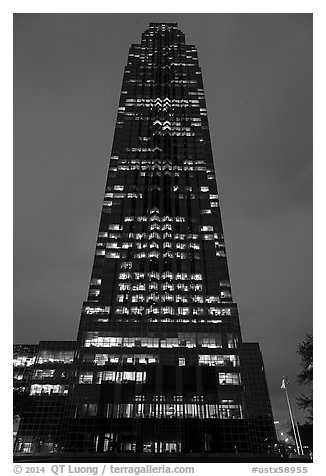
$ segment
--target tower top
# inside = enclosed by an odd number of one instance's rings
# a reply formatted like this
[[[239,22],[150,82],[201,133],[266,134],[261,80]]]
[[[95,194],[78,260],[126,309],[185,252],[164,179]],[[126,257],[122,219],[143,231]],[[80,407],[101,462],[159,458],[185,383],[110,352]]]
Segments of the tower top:
[[[167,23],[161,22],[163,23],[150,23],[149,26],[151,28],[170,28],[177,28],[178,26],[178,24],[176,23]]]

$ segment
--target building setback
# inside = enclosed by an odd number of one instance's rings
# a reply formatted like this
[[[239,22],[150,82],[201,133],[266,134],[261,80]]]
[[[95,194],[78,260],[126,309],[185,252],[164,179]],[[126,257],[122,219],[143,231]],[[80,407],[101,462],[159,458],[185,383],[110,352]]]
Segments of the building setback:
[[[79,452],[116,454],[171,453],[182,455],[192,453],[266,453],[272,450],[276,438],[262,358],[258,344],[242,342],[237,306],[232,297],[201,72],[195,46],[186,44],[184,35],[175,23],[152,23],[142,36],[141,43],[131,45],[124,75],[88,297],[84,303],[76,342],[40,342],[29,386],[30,411],[22,417],[15,442],[15,452]]]

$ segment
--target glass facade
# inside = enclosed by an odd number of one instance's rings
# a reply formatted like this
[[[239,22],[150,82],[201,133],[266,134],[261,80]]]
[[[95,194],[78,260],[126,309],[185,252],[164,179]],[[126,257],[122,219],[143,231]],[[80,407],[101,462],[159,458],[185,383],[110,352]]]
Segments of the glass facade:
[[[42,407],[58,405],[57,418],[50,417],[43,408],[40,418],[51,420],[57,430],[49,431],[52,445],[66,452],[119,453],[178,453],[265,452],[275,439],[273,419],[259,345],[242,343],[237,307],[232,297],[201,72],[195,46],[186,44],[184,35],[174,23],[162,24],[152,23],[142,36],[141,43],[131,45],[124,75],[94,260],[87,301],[83,305],[76,343],[47,343],[39,347],[29,394]],[[36,438],[37,426],[29,435],[27,419],[21,430],[21,438]],[[37,408],[31,412],[31,421],[37,420]]]

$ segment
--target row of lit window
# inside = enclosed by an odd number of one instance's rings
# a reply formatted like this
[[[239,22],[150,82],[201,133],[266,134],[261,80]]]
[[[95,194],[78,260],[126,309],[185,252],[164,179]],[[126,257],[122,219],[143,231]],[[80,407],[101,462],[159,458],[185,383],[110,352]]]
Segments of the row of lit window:
[[[155,98],[148,98],[143,97],[139,98],[127,98],[126,100],[126,104],[143,105],[154,105],[158,104],[163,105],[165,104],[174,106],[181,105],[199,105],[199,100],[180,99],[170,98],[163,98],[163,99],[159,97]]]
[[[196,295],[189,296],[185,295],[173,295],[166,293],[159,295],[152,292],[148,295],[139,294],[131,296],[131,300],[127,294],[117,294],[117,302],[121,303],[126,302],[138,303],[151,302],[187,303],[193,302],[196,303],[205,303],[220,302],[220,299],[231,298],[231,291],[220,291],[220,298],[218,297],[207,297]],[[130,311],[126,308],[116,308],[116,314],[142,314],[144,309],[144,308],[131,307]],[[231,315],[232,313],[231,309],[227,308],[208,308],[209,315]],[[150,283],[148,287],[148,291],[158,291],[159,288],[157,283]],[[194,308],[192,312],[197,315],[202,315],[204,312],[204,308]],[[99,295],[99,290],[90,289],[90,296],[95,296]],[[175,315],[175,312],[169,313],[170,307],[162,308],[162,313],[165,314],[170,313]],[[91,308],[87,308],[86,313],[90,314],[99,313],[103,312],[96,312]],[[159,315],[159,310],[152,312]],[[187,312],[183,312],[182,315],[187,315]],[[97,310],[101,308],[93,308]]]
[[[135,254],[133,258],[150,258],[171,257],[171,258],[175,256],[180,258],[184,258],[187,256],[183,256],[177,251],[175,255],[171,255],[171,251],[168,251],[160,255],[157,251],[152,251],[147,254]],[[96,249],[96,256],[102,256],[108,258],[112,258],[117,259],[126,257],[126,253],[121,253],[117,251],[112,252],[101,249]],[[134,248],[139,249],[146,248],[147,245],[139,243],[123,243],[121,248],[123,249]],[[223,249],[216,250],[216,256],[222,257],[226,257],[226,253],[223,245],[215,242],[215,246]],[[209,240],[214,239],[209,237],[204,235],[203,240]],[[193,246],[189,246],[189,248],[198,249],[197,247]],[[199,254],[195,254],[195,257],[199,257]],[[102,242],[98,246],[103,246]],[[150,248],[156,248],[154,245]],[[115,248],[120,249],[118,246]]]
[[[202,274],[198,273],[180,273],[182,272],[173,273],[170,271],[164,271],[166,272],[156,274],[156,279],[165,280],[163,279],[187,280],[194,281],[201,281],[203,278]],[[134,280],[145,279],[145,277],[152,277],[154,276],[152,274],[149,276],[149,273],[141,272],[132,272],[134,273],[126,272],[122,272],[124,273],[119,273],[118,278],[120,280],[128,280],[132,279]]]
[[[32,384],[30,390],[30,395],[50,395],[54,394],[61,395],[67,395],[68,393],[68,386],[64,385],[54,384],[55,385],[47,384],[42,385],[40,384]]]
[[[208,317],[200,318],[196,316],[186,317],[178,317],[180,316],[171,317],[168,315],[161,316],[161,315],[151,315],[146,318],[146,322],[165,323],[169,322],[176,323],[192,323],[199,324],[197,323],[214,324],[221,324],[223,320],[212,317]],[[137,323],[144,318],[133,314],[131,317],[129,317],[124,315],[121,319],[116,316],[106,317],[100,317],[96,318],[96,322],[110,322],[108,321],[117,322],[121,322],[126,323],[128,322],[133,323]]]
[[[58,369],[37,369],[34,371],[33,378],[36,379],[56,378],[62,379],[60,378],[66,378],[67,376],[67,371],[63,371]]]
[[[198,364],[200,365],[215,366],[227,366],[231,365],[234,366],[239,366],[239,357],[236,355],[214,355],[210,354],[208,355],[199,355],[198,358]]]
[[[143,194],[140,192],[123,193],[111,192],[106,192],[104,198],[142,198]],[[171,189],[171,191],[187,191],[192,191],[192,187],[188,186],[184,187],[184,190],[181,189],[178,185],[174,185]],[[207,186],[201,186],[200,188],[200,192],[209,192],[209,187]],[[217,195],[210,195],[210,199],[214,198],[215,199],[219,198],[218,197]]]
[[[95,372],[95,374],[92,372],[80,372],[78,382],[81,384],[101,384],[102,381],[105,381],[117,383],[129,383],[127,382],[146,383],[146,372],[124,371],[103,371],[99,372]]]
[[[159,66],[155,63],[148,60],[148,58],[145,62],[145,55],[143,55],[139,58],[141,62],[146,64],[148,68],[149,67],[152,66],[150,67],[157,69],[161,69],[166,66],[170,68],[173,66],[180,67],[180,66],[185,67],[198,67],[198,64],[196,63],[191,62],[187,63],[181,62],[183,63],[177,62],[170,62],[164,66]],[[132,61],[128,61],[128,65],[132,65]],[[200,72],[196,72],[196,74],[201,74]]]
[[[178,193],[179,194],[175,197],[178,201],[183,200],[187,200],[191,199],[192,200],[199,199],[202,197],[199,197],[194,194],[188,194],[186,195]],[[114,205],[118,206],[122,206],[120,202],[116,202],[109,200],[108,202],[106,199],[103,203],[103,207],[113,207]],[[212,213],[210,209],[203,209],[199,211],[201,215],[210,214]],[[210,206],[211,208],[215,208],[219,206],[219,202],[210,202]],[[129,198],[138,198],[142,199],[143,197],[141,193],[137,194],[133,194],[135,195],[132,197],[126,197]],[[162,189],[158,186],[154,186],[156,187],[151,187],[148,192],[149,194],[151,190],[155,190],[155,189],[160,191]],[[122,198],[126,198],[124,197],[119,197]]]
[[[98,366],[103,366],[109,364],[133,364],[131,365],[140,364],[154,364],[159,363],[159,356],[151,354],[105,354],[101,353],[93,355],[86,354],[84,357],[84,362],[92,363]],[[226,355],[209,354],[205,355],[198,355],[198,365],[217,366],[239,366],[239,359],[238,355],[231,354]],[[54,370],[40,370],[40,372],[54,372]]]
[[[167,229],[158,230],[148,234],[144,232],[142,233],[137,233],[129,232],[127,236],[129,239],[140,240],[152,239],[156,238],[157,239],[173,238],[175,240],[197,240],[200,236],[205,237],[210,237],[208,239],[223,239],[223,235],[219,233],[214,233],[213,235],[207,234],[202,235],[191,233],[193,234],[189,234],[175,233],[173,235],[169,233],[170,229],[166,228]],[[200,230],[201,232],[214,231],[213,226],[201,226]],[[117,230],[122,231],[122,225],[114,225],[109,225],[109,230]],[[108,232],[100,232],[98,236],[101,238],[108,237]],[[113,238],[120,238],[122,234],[111,234],[110,236]],[[132,218],[134,217],[126,217],[125,222],[129,221],[133,221]],[[140,216],[138,222],[145,221]],[[161,236],[161,231],[165,232]],[[153,218],[152,222],[157,220]]]
[[[177,307],[176,309],[170,306],[166,306],[158,307],[152,305],[148,307],[138,306],[134,306],[130,308],[126,307],[116,307],[115,312],[118,315],[148,315],[155,314],[153,315],[189,316],[194,315],[198,316],[202,316],[206,314],[209,316],[228,316],[232,315],[231,309],[210,308],[206,309],[202,307],[196,307],[192,308],[186,307]],[[154,301],[159,301],[159,296],[148,298],[147,302]]]
[[[150,222],[163,223],[162,231],[163,230],[167,229],[171,230],[170,223],[180,223],[185,222],[185,217],[178,217],[174,218],[168,217],[164,217],[161,219],[156,215],[151,217],[141,216],[136,217],[128,216],[124,218],[124,222],[131,222],[135,221],[140,222]],[[108,232],[101,231],[98,235],[99,238],[105,238],[110,237],[114,238],[118,238],[122,235],[119,233],[113,234],[115,233],[108,234]],[[198,235],[181,235],[177,234],[173,236],[175,236],[177,240],[179,236],[182,237],[178,239],[185,239],[185,237],[189,237],[187,239],[198,238]],[[130,238],[137,238],[135,239],[147,238],[147,234],[135,235],[133,233],[129,233],[128,236]],[[117,224],[113,225],[111,224],[109,228],[111,230],[122,230],[122,225]],[[169,225],[164,228],[163,229],[164,225]]]
[[[186,296],[178,295],[170,295],[164,291],[174,291],[174,285],[167,283],[160,286],[164,292],[164,295],[158,296],[152,292],[149,297],[143,294],[131,295],[131,302],[135,303],[148,301],[152,300],[164,302],[173,302],[180,303],[178,302],[186,303],[191,302],[206,303],[211,304],[220,302],[220,298],[217,296],[206,296],[206,297],[199,295]],[[110,314],[110,306],[99,306],[85,306],[84,311],[87,314]],[[211,307],[210,309],[211,315],[231,315],[233,311],[229,308],[219,308]],[[129,296],[124,294],[117,294],[117,301],[120,302],[129,301]],[[156,292],[159,288],[158,283],[152,282],[154,283],[149,283],[148,287],[149,291],[155,290]],[[131,286],[128,284],[119,284],[119,290],[130,290]],[[185,288],[185,284],[180,283],[175,287],[179,290],[189,290],[189,287]],[[221,297],[230,297],[231,293],[227,291],[221,291]],[[192,285],[191,290],[198,290],[197,286],[203,287],[200,285]],[[142,284],[142,289],[146,289],[145,284]],[[138,291],[138,285],[132,287],[137,287]]]
[[[152,123],[152,125],[158,125],[162,126],[163,130],[166,127],[173,129],[175,126],[178,130],[178,128],[184,128],[184,130],[188,131],[192,130],[188,127],[184,126],[182,126],[182,124],[179,119],[179,121],[178,121],[163,120],[152,118],[155,119]],[[188,122],[192,122],[194,121],[190,121],[190,118],[187,119],[189,119]],[[199,120],[200,122],[200,117]],[[182,121],[185,122],[187,121]]]
[[[154,404],[148,403],[135,404],[121,403],[119,404],[105,404],[103,416],[107,418],[193,418],[208,419],[212,418],[227,419],[243,419],[242,405],[230,404],[211,404],[189,403],[191,404],[173,403],[164,404],[158,403]],[[97,416],[98,412],[97,404],[81,404],[76,412],[76,416],[85,417]]]
[[[24,355],[19,355],[13,358],[13,366],[16,367],[29,367],[33,365],[35,361],[35,357],[32,357]]]
[[[120,355],[112,354],[105,354],[101,353],[93,355],[86,354],[84,357],[84,362],[89,362],[99,366],[102,366],[108,364],[116,363],[123,364],[123,363],[130,364],[148,364],[159,363],[159,356],[151,354],[118,354]]]
[[[149,216],[128,216],[124,218],[124,221],[127,222],[137,221],[140,222],[154,222],[163,223],[163,225],[169,223],[184,223],[185,221],[185,217],[181,216],[177,216],[173,217],[166,215],[162,216],[162,217],[154,213]]]
[[[128,152],[139,152],[143,153],[146,152],[150,152],[161,151],[162,153],[162,149],[158,148],[159,147],[151,148],[139,147],[135,147],[129,148],[131,147],[127,147],[124,149]],[[130,115],[132,114],[127,114]]]
[[[208,235],[190,234],[174,233],[173,235],[164,229],[164,233],[162,235],[160,229],[149,234],[145,232],[141,233],[137,233],[129,232],[127,236],[130,239],[138,240],[157,239],[159,240],[169,238],[173,238],[173,240],[197,240],[201,236],[212,236],[212,239],[223,239],[221,234]],[[207,231],[213,231],[213,226],[202,226],[200,230],[204,232]]]
[[[106,246],[106,248],[111,249],[126,249],[134,247],[138,249],[144,249],[148,248],[152,249],[154,248],[158,249],[162,246],[163,249],[170,248],[176,248],[177,250],[194,249],[199,250],[200,248],[199,243],[195,243],[191,242],[190,243],[176,242],[164,241],[160,243],[160,244],[154,241],[149,243],[145,242],[141,243],[125,242],[118,244],[117,242],[97,243],[98,247],[102,246],[102,247]],[[158,239],[156,234],[153,233],[148,235],[149,240],[150,239],[154,238]],[[143,239],[145,234],[139,234]]]
[[[145,240],[148,236],[148,239],[153,240],[158,240],[160,241],[142,242],[123,242],[119,244],[116,242],[108,242],[110,243],[98,242],[97,245],[98,249],[96,253],[98,255],[106,255],[104,248],[119,250],[122,249],[128,249],[132,248],[139,249],[143,249],[143,250],[148,248],[152,249],[169,248],[175,247],[177,249],[183,250],[188,249],[188,250],[192,249],[199,250],[200,248],[199,243],[183,243],[177,242],[173,243],[169,241],[163,241],[162,243],[161,237],[156,231],[148,235],[146,233],[138,234],[137,240]],[[214,236],[205,234],[201,236],[203,240],[214,240]],[[172,234],[168,232],[163,234],[163,240],[172,239]],[[219,242],[215,242],[215,246],[219,248],[224,249],[224,242]],[[174,234],[173,236],[178,239],[186,239],[179,234]],[[132,234],[131,232],[128,236],[129,238],[133,238]],[[119,237],[111,235],[110,238],[117,238]]]
[[[190,199],[194,200],[197,199],[204,199],[204,197],[199,196],[193,193],[189,193],[185,194],[179,192],[175,195],[175,199],[179,200]],[[130,193],[127,198],[124,194],[116,194],[117,196],[113,198],[120,199],[143,198],[143,193],[136,193],[132,194]],[[113,204],[121,204],[118,202],[114,202],[111,200],[104,199],[103,206],[113,206]],[[148,189],[147,193],[150,194],[151,191],[156,190],[161,191],[161,187],[156,185]],[[199,212],[202,214],[211,214],[211,211],[208,209],[203,209]],[[218,202],[210,202],[210,207],[218,207]],[[174,192],[178,190],[171,188],[170,190]]]
[[[192,283],[188,284],[182,283],[173,284],[169,283],[164,283],[159,285],[162,291],[173,291],[175,290],[187,292],[192,291],[202,291],[203,289],[202,284],[198,284]],[[144,283],[133,284],[127,283],[118,283],[118,291],[146,291],[151,285],[151,282],[148,286]],[[159,289],[154,287],[151,289]]]
[[[167,131],[163,132],[159,131],[157,131],[152,134],[154,135],[164,135],[168,134],[170,136],[187,137],[191,137],[195,136],[195,133],[193,132],[177,132],[173,131],[169,132]]]
[[[182,167],[187,165],[192,166],[202,165],[207,166],[206,162],[203,160],[194,160],[185,159],[183,165],[177,165],[172,163],[172,161],[160,160],[156,157],[152,158],[155,160],[148,160],[148,158],[143,159],[140,157],[135,158],[121,159],[117,156],[112,156],[110,160],[118,160],[119,165],[152,165],[150,166],[158,165],[162,167],[167,166],[171,167],[176,170],[183,170]],[[156,146],[156,150],[162,152],[162,149]],[[140,137],[138,138],[141,140],[145,140]],[[108,187],[108,189],[112,189],[112,187]],[[180,153],[184,152],[181,149]],[[133,150],[130,148],[129,152]],[[189,188],[191,191],[191,186]]]
[[[167,241],[161,242],[159,245],[157,242],[153,241],[149,243],[137,243],[135,244],[137,249],[146,249],[148,246],[151,250],[152,249],[154,248],[159,249],[161,244],[163,249],[168,248],[177,248],[175,249],[180,250],[191,249],[197,250],[201,249],[199,243],[191,242],[187,243],[181,242],[174,242],[174,243]],[[109,246],[107,245],[108,248],[121,248],[118,246]],[[116,243],[113,244],[116,245]]]
[[[141,68],[148,69],[148,65],[155,65],[155,69],[161,70],[167,68],[171,69],[171,66],[176,66],[181,67],[186,65],[198,68],[198,57],[196,52],[185,54],[182,47],[186,46],[183,41],[178,40],[179,35],[172,39],[172,43],[170,37],[167,41],[167,35],[163,33],[164,29],[162,32],[150,33],[146,34],[146,50],[141,50],[141,55],[133,55],[130,62],[128,55],[128,64],[135,66],[135,64]],[[185,68],[180,69],[173,68],[174,72],[175,70],[184,72]],[[139,58],[141,62],[132,60],[134,57]],[[192,60],[187,63],[186,60]]]
[[[152,161],[145,159],[141,160],[140,158],[134,159],[136,158],[128,159],[121,159],[117,156],[111,156],[111,160],[119,160],[119,164],[123,165],[127,164],[134,165],[155,165],[165,166],[176,167],[176,165],[171,162],[173,161],[163,160],[159,160],[156,158]],[[185,159],[183,165],[195,166],[198,165],[207,165],[204,160],[196,160],[194,161],[189,159]],[[192,189],[191,185],[185,188],[191,191]],[[107,190],[112,190],[112,187],[107,187]],[[141,140],[145,140],[145,138],[138,137]],[[156,147],[157,150],[162,151],[159,147]]]
[[[136,83],[141,86],[145,85],[145,87],[148,83],[157,84],[155,85],[172,84],[187,84],[185,85],[192,84],[197,84],[197,80],[175,79],[170,79],[168,83],[163,82],[161,81],[159,82],[154,80],[148,79],[149,80],[129,79],[125,79],[123,84],[130,83]]]
[[[126,383],[131,382],[142,383],[146,383],[146,371],[105,371],[95,372],[88,371],[79,373],[78,384],[100,384],[104,381],[116,383]],[[240,385],[241,381],[240,374],[233,372],[218,372],[218,381],[219,385]]]
[[[110,307],[108,306],[85,306],[83,310],[86,314],[90,315],[97,314],[109,314],[110,312]]]
[[[145,176],[145,171],[150,170],[154,170],[156,169],[173,171],[174,176],[179,176],[179,172],[194,171],[202,171],[207,172],[206,166],[164,166],[154,165],[148,164],[150,165],[119,165],[117,169],[114,169],[115,171],[119,170],[120,171],[129,171],[140,170],[142,171],[141,176]]]
[[[139,192],[134,192],[130,193],[105,193],[105,199],[108,198],[142,198],[143,196],[143,194]]]
[[[147,235],[147,233],[128,233],[128,238],[133,238],[137,240],[146,239],[151,237],[160,239],[161,235],[156,232],[156,235]],[[189,240],[194,239],[198,239],[200,235],[195,233],[191,233],[186,235],[184,234],[176,233],[173,237],[174,240],[183,240],[187,238]],[[122,231],[123,226],[119,224],[113,224],[113,223],[108,226],[108,230],[117,230]],[[200,231],[213,231],[213,226],[202,226]],[[217,240],[223,236],[217,233],[214,236]],[[171,233],[166,233],[168,234],[163,234],[163,238],[166,236],[170,236],[172,237]],[[158,220],[154,218],[151,222],[158,221]],[[118,238],[121,235],[117,235]],[[125,220],[128,221],[130,220]]]
[[[175,199],[179,200],[190,199],[194,200],[195,199],[200,199],[198,200],[205,198],[192,193],[184,194],[179,192],[175,195]],[[136,198],[140,199],[144,198],[142,193],[129,193],[127,197],[126,194],[118,194],[113,198],[120,199],[132,199]],[[121,203],[117,202],[114,202],[105,198],[102,206],[107,206],[111,207],[115,204],[117,205]],[[157,186],[150,187],[147,192],[149,194],[151,191],[156,190],[161,191],[161,187],[156,185]],[[199,212],[202,214],[211,214],[211,210],[207,209],[203,209]],[[210,206],[213,208],[219,206],[218,202],[210,202]],[[178,190],[171,189],[171,191],[176,191]]]
[[[37,359],[37,363],[41,364],[44,363],[52,363],[65,364],[72,363],[74,358],[74,351],[72,350],[67,351],[55,350],[41,350],[38,355]]]
[[[123,116],[132,117],[136,120],[143,122],[144,127],[149,127],[153,120],[158,114],[166,116],[170,118],[174,118],[178,120],[184,122],[191,119],[188,114],[194,112],[198,114],[198,105],[195,111],[188,106],[181,106],[183,105],[172,107],[168,106],[152,105],[147,105],[145,106],[141,105],[139,109],[134,109],[134,106],[131,106],[126,112],[126,107],[119,107],[118,109],[119,115],[120,113],[119,120],[123,119]],[[205,108],[199,108],[199,116],[207,115]],[[197,126],[199,125],[198,121],[191,122],[191,126]],[[133,126],[129,124],[122,120],[121,123],[127,124],[129,126]],[[198,120],[201,121],[201,117],[197,117]]]
[[[159,116],[163,116],[163,119],[167,118],[176,120],[181,122],[191,122],[191,126],[198,126],[198,123],[202,120],[201,116],[207,114],[206,108],[200,107],[198,113],[198,104],[195,110],[186,105],[180,105],[171,107],[168,105],[138,105],[139,108],[127,104],[126,107],[121,106],[117,109],[120,115],[118,119],[122,120],[122,116],[133,117],[138,121],[142,121],[145,127],[149,127],[153,120]],[[199,117],[192,117],[193,113],[199,114]],[[149,128],[147,132],[150,132]]]
[[[158,338],[160,337],[144,337],[140,336],[136,337],[121,337],[105,335],[99,335],[99,332],[86,332],[84,343],[84,347],[131,347],[166,348],[177,348],[184,347],[193,348],[197,347],[216,348],[222,348],[222,339],[221,334],[206,334],[202,333],[192,334],[190,333],[178,334],[178,337]],[[233,342],[232,336],[228,334],[228,344]]]
[[[15,380],[21,380],[26,379],[29,375],[29,373],[25,371],[16,371],[15,373],[14,371],[13,378]]]
[[[190,125],[196,125],[201,124],[201,118],[197,117],[183,116],[179,117],[178,114],[174,114],[170,111],[169,114],[163,114],[163,119],[161,113],[152,116],[153,124],[154,125],[158,124],[162,126],[171,126],[169,127],[178,126],[178,127],[182,126],[182,123],[186,123],[190,122]],[[140,140],[144,140],[146,141],[150,140],[150,137],[143,138],[139,137]],[[205,163],[203,160],[201,163]],[[121,109],[126,109],[124,108],[118,108]],[[168,117],[169,119],[165,118]]]
[[[166,228],[163,230],[158,230],[148,234],[144,232],[142,233],[135,233],[129,232],[126,236],[130,239],[136,240],[159,239],[173,238],[173,240],[198,240],[200,236],[205,239],[212,240],[214,239],[219,240],[223,240],[223,235],[218,233],[212,234],[206,234],[202,235],[196,234],[190,234],[174,233],[173,235],[169,233],[170,229]],[[116,239],[120,238],[122,234],[115,234],[113,233],[109,234],[105,232],[101,232],[101,237],[99,233],[99,238],[106,237]],[[118,247],[113,245],[114,243],[110,243],[110,247]],[[163,235],[160,235],[161,231],[164,231]],[[126,246],[127,249],[131,246]],[[201,228],[206,228],[205,226]]]
[[[152,300],[164,302],[177,302],[187,303],[191,302],[200,303],[209,303],[220,302],[220,298],[217,296],[210,296],[196,295],[196,294],[188,296],[178,295],[166,293],[158,297],[157,294],[151,293],[150,295],[142,294],[131,295],[131,299],[129,295],[123,294],[117,294],[117,302],[131,301],[133,303],[144,302],[148,302]],[[158,283],[151,283],[154,284],[154,289],[158,289]],[[223,291],[222,297],[225,297],[226,291]]]
[[[160,221],[159,223],[155,222],[151,222],[153,223],[150,223],[149,228],[151,230],[161,230],[163,231],[167,229],[170,230],[172,230],[172,225],[169,223],[163,223],[163,225],[160,224]]]
[[[152,251],[148,253],[145,252],[137,253],[134,256],[135,259],[157,258],[169,258],[174,259],[172,258],[185,259],[189,259],[190,257],[189,253],[177,252],[173,253],[175,252],[168,251],[161,253],[157,251]],[[198,256],[193,256],[198,259],[199,259],[199,254]]]

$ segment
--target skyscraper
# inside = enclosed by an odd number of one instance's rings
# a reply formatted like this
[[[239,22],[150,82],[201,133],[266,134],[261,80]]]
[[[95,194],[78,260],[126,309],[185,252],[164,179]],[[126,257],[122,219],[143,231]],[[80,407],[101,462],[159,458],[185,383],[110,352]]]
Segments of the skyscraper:
[[[87,301],[83,305],[76,343],[41,343],[29,392],[35,408],[17,433],[21,438],[40,439],[45,420],[53,422],[45,427],[49,436],[48,448],[62,448],[67,452],[118,453],[210,453],[239,452],[266,453],[275,442],[275,430],[259,344],[242,343],[237,305],[233,303],[223,232],[201,72],[195,46],[186,44],[184,35],[175,23],[152,23],[142,36],[141,43],[131,46],[124,74],[115,132]],[[56,418],[52,416],[49,401],[56,401]]]

